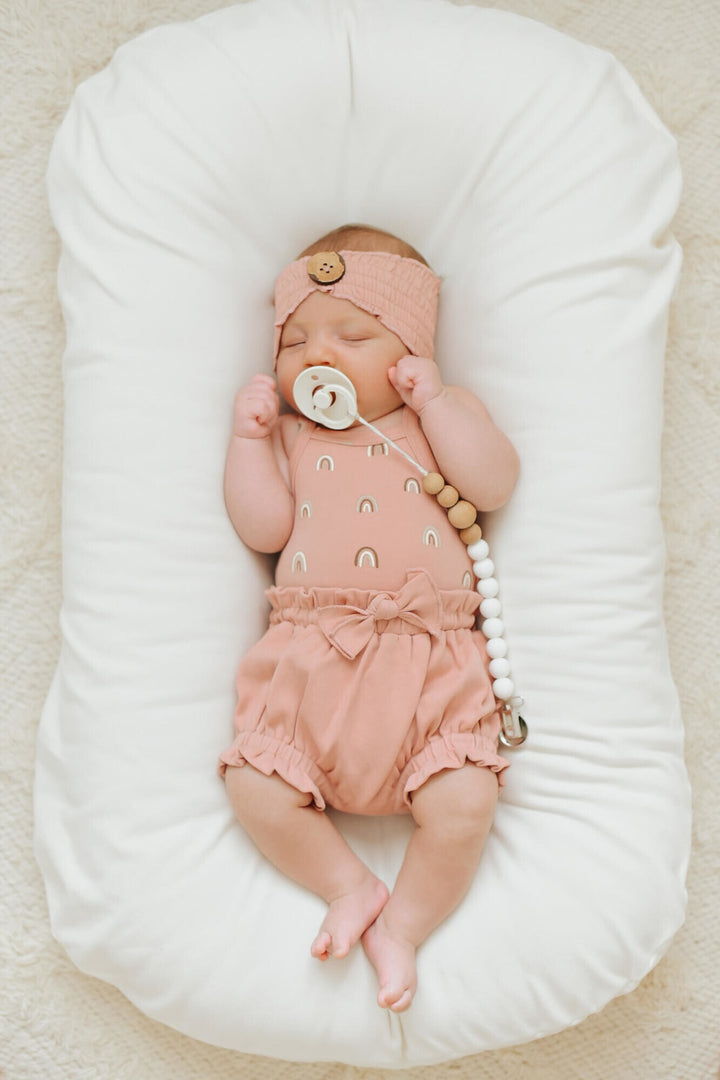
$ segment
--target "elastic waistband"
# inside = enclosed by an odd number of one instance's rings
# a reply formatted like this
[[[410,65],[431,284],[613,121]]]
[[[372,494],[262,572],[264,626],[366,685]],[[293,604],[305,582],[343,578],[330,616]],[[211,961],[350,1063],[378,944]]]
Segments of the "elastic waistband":
[[[469,589],[439,590],[428,573],[422,569],[408,570],[405,585],[398,591],[386,591],[323,587],[306,588],[290,586],[269,588],[266,592],[272,607],[270,624],[288,621],[296,625],[318,625],[328,641],[346,656],[353,657],[362,650],[375,633],[410,634],[427,633],[436,636],[443,631],[472,628],[481,597]]]

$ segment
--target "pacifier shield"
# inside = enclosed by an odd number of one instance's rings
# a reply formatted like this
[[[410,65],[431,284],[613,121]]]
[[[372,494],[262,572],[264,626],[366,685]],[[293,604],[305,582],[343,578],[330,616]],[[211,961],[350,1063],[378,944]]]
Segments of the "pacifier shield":
[[[324,365],[317,365],[305,369],[298,375],[293,385],[292,395],[297,408],[304,416],[325,427],[338,430],[351,426],[357,415],[357,398],[354,386],[349,378],[339,371]]]

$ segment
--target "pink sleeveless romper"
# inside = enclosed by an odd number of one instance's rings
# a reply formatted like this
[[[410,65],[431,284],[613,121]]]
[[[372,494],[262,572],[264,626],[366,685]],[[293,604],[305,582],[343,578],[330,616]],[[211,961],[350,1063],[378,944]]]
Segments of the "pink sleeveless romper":
[[[417,470],[378,436],[361,426],[334,432],[298,418],[299,432],[288,463],[296,510],[293,531],[278,560],[275,586],[266,591],[272,608],[269,629],[238,668],[234,743],[221,755],[219,771],[248,762],[267,776],[275,772],[299,791],[310,793],[319,811],[328,805],[350,813],[377,815],[408,812],[413,792],[435,773],[471,762],[500,774],[509,763],[496,752],[500,724],[482,635],[473,628],[479,603],[467,550],[436,500],[424,493]],[[437,468],[414,411],[404,407],[393,415],[386,434],[430,471]]]

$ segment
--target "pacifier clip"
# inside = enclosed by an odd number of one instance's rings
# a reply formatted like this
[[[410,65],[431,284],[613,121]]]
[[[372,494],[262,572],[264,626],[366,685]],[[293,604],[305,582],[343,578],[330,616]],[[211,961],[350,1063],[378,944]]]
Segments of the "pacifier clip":
[[[501,722],[500,741],[509,748],[523,744],[528,734],[527,724],[518,711],[525,701],[515,693],[504,635],[505,630],[494,563],[489,556],[489,546],[477,521],[477,508],[470,502],[461,498],[459,492],[437,472],[430,472],[403,450],[384,433],[358,413],[355,387],[349,378],[338,370],[319,365],[304,369],[297,377],[293,386],[293,398],[300,412],[309,419],[331,429],[343,430],[357,421],[375,433],[420,472],[424,491],[433,496],[447,512],[448,519],[466,545],[477,581],[476,590],[481,596],[480,612],[482,617],[481,630],[485,638],[494,695],[501,704]]]

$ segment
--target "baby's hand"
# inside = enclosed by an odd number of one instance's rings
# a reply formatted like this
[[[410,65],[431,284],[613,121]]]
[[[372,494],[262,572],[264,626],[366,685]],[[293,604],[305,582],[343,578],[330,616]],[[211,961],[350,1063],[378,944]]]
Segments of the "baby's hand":
[[[415,412],[419,412],[428,402],[439,395],[444,388],[438,367],[432,359],[407,354],[398,363],[388,371],[388,378],[406,405],[410,406]]]
[[[239,390],[235,397],[233,434],[240,437],[251,438],[263,438],[270,435],[277,421],[279,413],[279,397],[274,379],[267,374],[256,374],[246,386]]]

